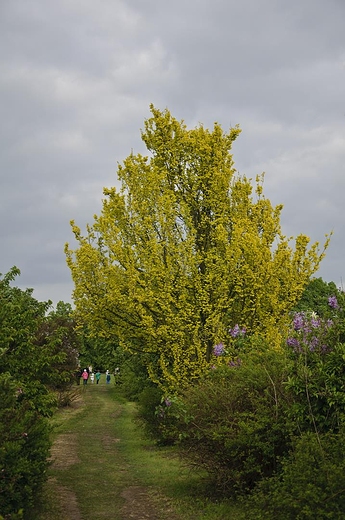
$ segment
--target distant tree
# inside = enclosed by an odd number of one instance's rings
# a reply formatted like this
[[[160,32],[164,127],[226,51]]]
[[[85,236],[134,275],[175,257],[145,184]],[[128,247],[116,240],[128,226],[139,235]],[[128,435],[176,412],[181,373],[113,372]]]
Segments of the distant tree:
[[[329,307],[328,298],[334,296],[338,297],[341,292],[334,282],[326,282],[320,277],[318,278],[312,278],[306,286],[299,301],[295,307],[294,311],[314,311],[321,317],[329,315]]]
[[[39,327],[35,343],[41,348],[48,350],[50,354],[51,361],[49,369],[49,373],[43,373],[40,381],[52,389],[62,391],[68,389],[75,380],[75,374],[78,367],[78,360],[81,343],[81,334],[77,329],[73,310],[71,305],[60,300],[55,309],[48,314],[45,321]]]
[[[12,287],[11,283],[20,272],[17,268],[13,268],[0,282],[0,338],[1,360],[0,373],[8,373],[20,382],[22,390],[26,392],[26,398],[31,400],[34,407],[42,413],[50,415],[55,407],[55,396],[53,390],[62,390],[68,388],[74,379],[78,356],[79,337],[75,327],[72,308],[69,303],[59,302],[55,311],[50,311],[52,301],[40,302],[32,297],[33,289],[22,290],[17,287]]]
[[[17,381],[27,399],[36,410],[45,415],[50,415],[54,408],[55,398],[49,391],[46,385],[42,384],[42,378],[49,374],[52,361],[50,349],[38,348],[37,342],[39,330],[44,326],[47,312],[51,306],[51,302],[38,302],[32,295],[33,289],[22,290],[17,287],[12,287],[11,284],[20,272],[15,266],[0,281],[0,340],[1,356],[0,373],[10,374]]]
[[[83,326],[79,327],[80,343],[79,360],[82,367],[91,365],[94,369],[98,369],[104,371],[108,369],[112,371],[115,366],[116,362],[116,357],[117,343],[115,338],[106,338],[96,335],[90,335],[89,331],[87,326]]]
[[[191,130],[171,116],[169,110],[161,111],[151,106],[152,117],[146,121],[142,136],[150,157],[131,154],[118,169],[118,177],[122,183],[122,190],[106,189],[102,212],[87,229],[87,236],[83,236],[80,229],[72,222],[78,249],[72,250],[66,245],[67,260],[75,284],[74,297],[77,313],[88,326],[102,336],[117,338],[124,349],[147,353],[146,360],[151,379],[166,387],[177,386],[198,377],[208,368],[214,345],[228,336],[228,329],[237,323],[252,333],[260,333],[272,341],[279,341],[279,331],[284,330],[287,315],[299,299],[311,275],[316,271],[323,256],[317,243],[309,247],[309,238],[304,235],[297,236],[294,249],[282,234],[280,226],[281,204],[275,207],[263,196],[262,177],[257,177],[254,191],[250,179],[236,175],[230,148],[241,131],[236,127],[225,133],[217,122],[211,132],[201,125]]]

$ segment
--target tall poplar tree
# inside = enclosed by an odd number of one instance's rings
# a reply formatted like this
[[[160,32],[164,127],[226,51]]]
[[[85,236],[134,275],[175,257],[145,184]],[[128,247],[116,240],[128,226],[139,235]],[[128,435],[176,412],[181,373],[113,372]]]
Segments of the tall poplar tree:
[[[74,298],[78,315],[98,334],[116,338],[124,348],[142,353],[152,379],[167,389],[199,377],[210,365],[214,345],[221,341],[226,343],[229,329],[237,324],[254,334],[259,333],[269,338],[277,337],[277,332],[284,327],[287,314],[297,301],[310,277],[316,271],[323,256],[318,243],[311,245],[308,237],[300,234],[291,247],[291,240],[282,235],[280,224],[281,205],[274,207],[263,195],[262,176],[258,176],[253,188],[251,180],[236,173],[231,153],[231,145],[241,132],[237,126],[225,133],[217,122],[211,131],[199,125],[190,131],[184,123],[174,119],[168,110],[161,111],[151,105],[152,117],[145,121],[142,138],[149,152],[148,156],[131,154],[117,169],[122,189],[104,189],[105,198],[100,216],[95,216],[93,225],[87,227],[86,237],[72,221],[72,228],[79,247],[73,250],[66,244],[67,261],[75,284]]]

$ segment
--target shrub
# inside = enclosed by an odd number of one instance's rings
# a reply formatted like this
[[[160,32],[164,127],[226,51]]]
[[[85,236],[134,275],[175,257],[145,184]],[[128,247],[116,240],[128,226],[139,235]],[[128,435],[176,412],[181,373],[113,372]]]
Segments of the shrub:
[[[219,367],[211,371],[210,375],[198,385],[191,386],[184,394],[183,399],[184,410],[181,416],[180,426],[181,449],[193,463],[204,468],[214,477],[217,488],[228,494],[241,493],[253,488],[260,479],[270,476],[277,470],[277,459],[288,451],[292,426],[288,422],[286,412],[289,406],[283,384],[286,366],[284,357],[281,353],[267,352],[246,354],[241,364]],[[185,418],[190,417],[186,424]]]
[[[341,426],[343,417],[345,413],[345,394],[343,381],[345,376],[345,344],[339,341],[339,337],[342,332],[343,320],[339,321],[339,317],[335,315],[331,318],[322,319],[313,313],[300,313],[294,315],[292,329],[286,343],[286,350],[289,361],[289,376],[287,380],[287,388],[294,397],[294,405],[290,412],[300,431],[337,432]],[[328,298],[333,305],[338,304],[335,298]]]
[[[162,391],[156,386],[152,385],[147,387],[139,394],[138,401],[138,415],[144,422],[146,431],[152,436],[159,442],[163,441],[162,440],[162,436],[160,430],[160,419],[156,412],[162,398]]]
[[[344,434],[326,434],[319,436],[314,433],[308,432],[295,439],[293,449],[290,454],[282,463],[282,469],[280,474],[261,482],[245,506],[245,518],[256,520],[307,520],[316,518],[320,520],[326,519],[339,520],[344,519],[345,503],[345,489],[343,476],[345,471],[345,442]]]
[[[47,461],[50,446],[48,420],[40,415],[37,411],[31,407],[21,390],[9,376],[5,374],[0,376],[0,512],[6,518],[21,518],[19,510],[23,510],[24,514],[23,518],[29,518],[29,512],[39,499],[41,488],[46,478]]]
[[[60,408],[72,406],[72,405],[80,400],[80,389],[77,387],[70,387],[58,392],[56,392],[57,406]]]
[[[145,388],[154,386],[149,378],[145,367],[142,360],[142,356],[138,355],[134,355],[130,356],[127,352],[123,354],[122,363],[118,364],[120,368],[120,374],[119,381],[121,382],[120,389],[121,393],[128,399],[135,401],[138,401],[140,395]]]

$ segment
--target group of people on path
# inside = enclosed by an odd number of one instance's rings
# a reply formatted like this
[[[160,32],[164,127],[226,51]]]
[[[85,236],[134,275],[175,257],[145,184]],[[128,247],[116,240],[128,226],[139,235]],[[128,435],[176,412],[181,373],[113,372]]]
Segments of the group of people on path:
[[[96,373],[93,372],[91,365],[89,368],[84,368],[81,374],[81,376],[83,380],[83,385],[86,385],[88,381],[89,377],[93,385],[95,379],[96,377],[96,384],[100,384],[99,383],[101,376],[101,374],[99,370],[98,369]]]
[[[84,368],[81,373],[80,376],[83,380],[83,385],[87,385],[88,380],[90,379],[92,384],[93,384],[95,379],[96,379],[96,384],[99,384],[101,377],[101,373],[98,369],[95,374],[92,369],[92,366],[87,367],[89,368]],[[109,370],[106,370],[106,384],[110,384],[111,380],[111,376]],[[119,368],[115,368],[115,376],[119,374]]]

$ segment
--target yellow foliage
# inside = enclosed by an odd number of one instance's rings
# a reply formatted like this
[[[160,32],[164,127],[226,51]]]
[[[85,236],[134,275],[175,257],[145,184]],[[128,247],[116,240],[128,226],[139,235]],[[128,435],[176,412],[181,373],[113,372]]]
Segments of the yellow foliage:
[[[310,277],[318,268],[328,242],[328,238],[321,253],[318,242],[310,246],[308,237],[299,234],[292,247],[291,240],[282,235],[280,224],[281,205],[273,207],[263,194],[263,174],[257,177],[253,187],[251,180],[236,173],[230,151],[232,143],[240,133],[238,126],[225,133],[216,122],[212,131],[201,126],[188,131],[184,123],[173,118],[168,110],[160,111],[151,105],[152,117],[146,121],[142,136],[149,153],[148,157],[131,154],[118,169],[118,177],[122,184],[120,192],[114,188],[104,189],[105,198],[100,216],[96,216],[85,237],[72,221],[72,228],[78,247],[74,250],[66,246],[67,261],[75,284],[74,299],[79,317],[99,334],[116,337],[125,348],[139,350],[151,354],[146,356],[150,377],[166,389],[182,385],[200,377],[211,364],[213,345],[220,341],[226,343],[229,329],[237,324],[251,332],[266,337],[274,347],[279,341],[279,335],[285,330],[288,313],[297,301]]]

